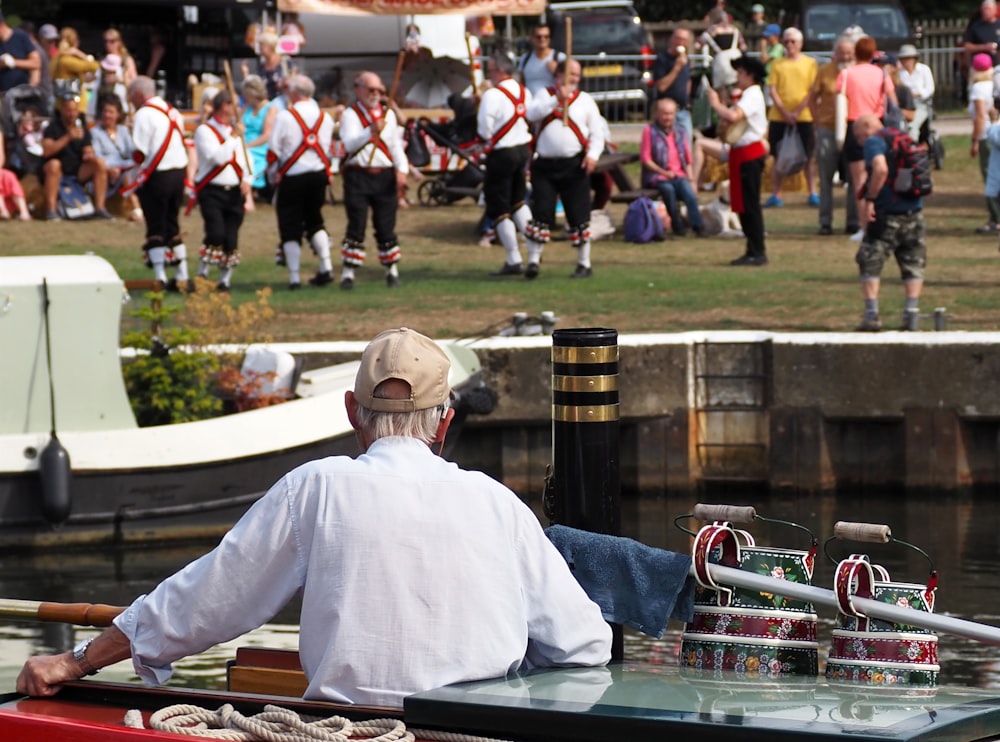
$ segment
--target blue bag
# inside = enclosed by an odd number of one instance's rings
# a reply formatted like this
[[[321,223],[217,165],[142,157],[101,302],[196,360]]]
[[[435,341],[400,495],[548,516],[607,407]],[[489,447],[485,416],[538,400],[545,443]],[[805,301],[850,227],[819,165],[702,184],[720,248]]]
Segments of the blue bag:
[[[60,214],[64,219],[71,220],[86,219],[92,217],[95,211],[93,204],[84,187],[75,177],[65,176],[60,179],[58,199],[58,209]]]
[[[636,199],[629,204],[624,219],[623,229],[625,241],[637,243],[647,243],[664,239],[664,231],[663,224],[656,210],[655,205],[651,199],[643,196]]]

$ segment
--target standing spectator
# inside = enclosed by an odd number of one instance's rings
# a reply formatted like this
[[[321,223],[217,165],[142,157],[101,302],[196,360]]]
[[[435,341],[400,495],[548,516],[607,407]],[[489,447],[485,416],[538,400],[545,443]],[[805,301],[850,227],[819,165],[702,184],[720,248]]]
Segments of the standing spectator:
[[[29,83],[40,88],[46,100],[51,102],[53,93],[52,88],[50,69],[50,61],[45,51],[44,44],[37,34],[34,23],[26,21],[21,24],[20,28],[29,35],[35,50],[39,54],[40,67],[32,72]]]
[[[746,25],[746,36],[755,44],[763,37],[764,31],[768,24],[765,18],[765,8],[761,3],[756,3],[751,6],[751,16],[750,20]]]
[[[88,117],[95,122],[100,115],[102,102],[107,98],[116,98],[121,102],[121,111],[126,111],[128,106],[128,96],[127,87],[122,80],[123,65],[121,57],[115,54],[108,54],[100,61],[100,72],[96,85],[91,92],[87,109]]]
[[[15,214],[19,220],[30,221],[32,217],[26,201],[25,194],[16,173],[12,170],[6,168],[6,144],[2,131],[0,131],[0,220],[10,220]]]
[[[654,112],[654,121],[643,130],[640,145],[640,156],[643,188],[657,188],[669,214],[673,232],[682,237],[687,231],[687,225],[678,208],[678,198],[687,206],[687,221],[697,236],[705,236],[704,224],[701,217],[697,196],[692,185],[692,160],[691,149],[684,134],[676,125],[677,104],[667,97],[656,101]]]
[[[739,217],[746,240],[745,255],[730,261],[733,266],[763,266],[767,264],[763,216],[760,201],[761,182],[767,151],[765,140],[767,133],[766,105],[762,88],[765,77],[765,66],[757,58],[741,57],[731,62],[737,73],[737,86],[742,92],[737,102],[728,108],[723,104],[717,91],[710,89],[708,95],[710,106],[730,125],[746,120],[746,129],[728,152],[731,208]]]
[[[853,65],[855,42],[842,35],[834,45],[833,59],[819,68],[810,95],[810,107],[816,127],[816,161],[819,183],[819,234],[823,236],[833,235],[833,177],[840,171],[841,151],[836,140],[836,113],[837,81],[841,72]],[[846,214],[846,234],[854,234],[859,228],[858,206],[853,183],[848,179],[845,204]]]
[[[288,107],[276,116],[266,160],[274,171],[270,179],[277,192],[275,207],[281,244],[281,256],[289,271],[289,290],[300,289],[301,238],[305,235],[320,262],[318,271],[310,280],[311,285],[321,287],[333,282],[329,232],[325,228],[322,211],[330,176],[329,155],[334,126],[332,118],[321,110],[314,98],[315,86],[308,77],[296,73],[288,79]]]
[[[781,37],[782,34],[780,25],[772,23],[766,26],[759,43],[760,55],[761,61],[764,62],[766,74],[769,76],[775,62],[785,56],[786,50]]]
[[[816,78],[818,68],[815,59],[802,53],[803,35],[799,29],[790,26],[783,32],[783,39],[787,52],[784,58],[776,60],[769,76],[769,92],[772,103],[768,113],[769,125],[768,137],[772,154],[778,158],[782,141],[788,129],[794,129],[800,138],[808,160],[805,169],[806,186],[810,194],[806,203],[810,206],[819,206],[819,198],[815,191],[815,166],[813,158],[814,144],[813,116],[809,106],[809,93]],[[777,168],[771,167],[772,194],[764,204],[765,208],[783,206],[782,190],[782,177]]]
[[[911,44],[903,44],[896,56],[901,66],[898,72],[901,82],[908,87],[914,98],[915,112],[913,120],[909,122],[907,129],[912,139],[919,140],[924,124],[930,121],[933,108],[933,98],[935,91],[935,83],[932,71],[928,65],[918,61],[919,54],[915,46]]]
[[[95,78],[95,74],[101,67],[92,55],[87,54],[79,48],[79,39],[76,30],[67,26],[60,29],[59,52],[52,62],[51,69],[51,76],[58,95],[58,89],[62,86],[66,92],[75,92],[80,98],[80,109],[87,111],[87,84]]]
[[[525,173],[530,157],[529,145],[532,138],[525,112],[531,104],[531,93],[513,78],[513,63],[505,54],[497,53],[488,58],[487,73],[492,86],[484,92],[477,114],[477,133],[485,143],[486,171],[483,189],[487,216],[494,226],[498,239],[504,248],[506,256],[504,266],[490,274],[497,276],[520,275],[524,272],[517,236],[518,231],[525,233],[532,218],[532,213],[526,202],[527,189]]]
[[[289,58],[278,53],[278,37],[274,32],[267,31],[256,36],[260,55],[256,67],[255,73],[264,80],[266,86],[268,99],[272,100],[278,97],[285,87],[283,82],[293,71]],[[242,68],[244,79],[251,72],[248,64],[244,62]]]
[[[52,24],[43,24],[40,29],[38,35],[42,50],[42,54],[50,62],[58,54],[59,30]]]
[[[1000,42],[1000,19],[997,14],[997,8],[995,0],[983,0],[980,5],[980,16],[969,24],[963,37],[963,47],[967,56],[971,57],[983,53],[989,55],[992,67],[1000,64],[1000,54],[998,54],[998,42]]]
[[[729,15],[724,8],[724,0],[720,1],[710,12],[707,17],[711,25],[698,37],[695,43],[696,50],[701,51],[707,48],[712,57],[711,74],[712,87],[721,92],[726,91],[737,84],[736,73],[731,61],[742,55],[747,45],[738,28],[733,24]]]
[[[578,90],[582,67],[574,60],[558,62],[554,87],[542,89],[533,99],[528,111],[528,119],[537,125],[535,156],[531,164],[533,218],[527,230],[528,262],[524,277],[532,279],[538,275],[542,252],[550,238],[555,219],[556,200],[561,198],[569,228],[572,246],[578,251],[575,269],[570,278],[587,278],[592,277],[590,219],[592,202],[590,177],[604,149],[603,121],[595,101],[588,93]]]
[[[238,233],[245,215],[244,202],[250,191],[253,174],[241,136],[242,129],[237,118],[235,104],[228,91],[223,90],[217,94],[213,102],[213,113],[209,120],[198,127],[195,133],[195,145],[198,156],[198,169],[194,184],[194,189],[204,225],[204,235],[198,275],[208,278],[210,265],[218,265],[220,272],[220,279],[217,285],[217,291],[229,292],[233,269],[239,264]]]
[[[525,53],[518,62],[518,66],[524,86],[533,95],[554,84],[556,65],[565,59],[565,53],[557,51],[551,47],[551,28],[545,24],[539,24],[534,29],[530,38],[532,50]]]
[[[125,46],[120,31],[114,28],[107,28],[103,34],[103,39],[105,54],[102,61],[113,54],[120,59],[120,82],[127,88],[138,74],[136,62],[134,58]]]
[[[899,65],[897,57],[891,53],[881,52],[872,61],[883,68],[884,74],[890,78],[894,86],[895,102],[891,97],[887,98],[885,110],[882,119],[884,125],[904,132],[915,115],[915,102],[911,90],[903,84],[899,75]]]
[[[124,109],[120,100],[115,95],[102,99],[96,124],[90,131],[95,152],[106,164],[108,175],[108,199],[120,192],[130,179],[131,172],[136,163],[134,158],[135,146],[128,127],[124,125]],[[131,192],[125,197],[131,221],[140,221],[144,217],[136,195]]]
[[[138,169],[135,179],[125,190],[129,192],[136,190],[146,222],[146,235],[143,251],[147,265],[154,270],[155,279],[162,282],[166,291],[195,290],[188,273],[186,246],[180,236],[179,215],[184,196],[184,184],[188,158],[181,114],[156,94],[155,82],[147,76],[138,76],[129,87],[129,99],[135,110],[133,121],[133,138]],[[168,264],[176,267],[175,276],[167,281],[165,268]]]
[[[398,264],[401,253],[395,229],[400,197],[405,193],[409,166],[402,143],[402,129],[395,110],[388,104],[386,88],[375,72],[363,72],[355,78],[354,87],[356,102],[345,110],[341,117],[340,136],[347,153],[343,161],[343,188],[347,225],[341,251],[344,267],[341,282],[341,289],[353,289],[354,271],[363,265],[365,258],[364,240],[367,217],[370,208],[380,264],[384,267],[387,288],[400,287]]]
[[[57,105],[57,114],[44,130],[42,142],[43,153],[44,192],[47,211],[45,219],[58,222],[59,216],[56,209],[62,177],[73,177],[82,184],[92,184],[95,217],[111,220],[113,216],[106,210],[106,201],[108,178],[106,164],[95,153],[90,132],[79,106],[79,98],[75,96],[61,98]]]
[[[991,113],[994,105],[993,88],[993,68],[990,56],[986,53],[977,53],[972,60],[972,74],[970,87],[968,108],[972,123],[972,131],[970,157],[978,157],[979,166],[982,177],[985,183],[990,155],[990,145],[986,133],[991,121]],[[1000,233],[1000,199],[994,194],[986,193],[986,202],[988,217],[988,223],[976,229],[976,233],[994,235]]]
[[[688,52],[692,39],[690,30],[679,26],[672,32],[667,49],[658,51],[652,73],[656,100],[668,98],[676,103],[676,114],[675,125],[684,131],[690,147],[692,141],[693,129],[690,107],[691,89],[691,73]]]
[[[911,329],[909,318],[918,312],[918,302],[924,279],[926,260],[925,230],[921,197],[910,198],[896,192],[892,185],[896,175],[896,162],[877,116],[869,114],[860,117],[853,125],[855,137],[863,146],[867,176],[866,185],[861,194],[863,201],[862,219],[866,225],[865,236],[855,258],[860,270],[864,315],[856,331],[876,332],[882,329],[878,303],[881,272],[889,255],[894,255],[900,269],[904,286],[905,302],[901,329]]]
[[[874,38],[865,36],[858,39],[855,45],[855,64],[841,71],[837,81],[837,92],[843,91],[847,100],[847,132],[844,145],[844,156],[847,161],[852,185],[857,189],[864,179],[865,167],[863,144],[855,139],[853,123],[863,115],[873,115],[880,119],[885,113],[887,101],[895,98],[893,80],[879,67],[870,63],[878,50]],[[862,239],[864,231],[860,230],[850,238],[856,242]]]
[[[278,107],[268,100],[266,86],[262,78],[251,74],[242,82],[242,92],[246,105],[243,112],[242,119],[245,130],[246,145],[250,155],[254,179],[252,183],[252,189],[261,200],[270,201],[270,187],[266,179],[266,157],[269,141],[278,112]]]
[[[32,73],[40,69],[40,56],[28,34],[21,30],[12,28],[7,24],[2,12],[0,12],[0,95],[14,87],[30,83]]]

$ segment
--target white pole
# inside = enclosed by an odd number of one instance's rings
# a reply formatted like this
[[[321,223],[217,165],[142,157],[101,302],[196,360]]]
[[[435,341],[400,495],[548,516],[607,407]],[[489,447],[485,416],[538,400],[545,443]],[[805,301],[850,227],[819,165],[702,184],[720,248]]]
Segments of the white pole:
[[[967,620],[931,613],[855,596],[851,601],[858,611],[871,618],[913,626],[1000,646],[1000,628]],[[713,580],[722,585],[731,585],[739,588],[777,594],[837,610],[838,606],[834,592],[828,589],[787,581],[716,564],[709,564],[708,568]]]

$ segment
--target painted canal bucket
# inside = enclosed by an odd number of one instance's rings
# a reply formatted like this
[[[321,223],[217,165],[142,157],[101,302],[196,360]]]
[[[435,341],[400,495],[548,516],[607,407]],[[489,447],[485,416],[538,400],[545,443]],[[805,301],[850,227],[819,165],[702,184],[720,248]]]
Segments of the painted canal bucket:
[[[818,673],[818,645],[816,635],[816,615],[812,604],[778,595],[718,584],[712,577],[707,564],[718,564],[780,579],[811,584],[818,543],[811,532],[799,524],[757,516],[753,508],[698,504],[693,513],[674,519],[678,527],[694,536],[693,563],[696,582],[693,619],[688,623],[682,636],[680,666],[705,670],[731,670],[753,676],[814,675]],[[788,526],[804,531],[810,538],[810,548],[806,550],[758,546],[749,531],[734,528],[733,522],[751,522],[756,520]],[[680,519],[692,517],[713,521],[695,533],[680,525]]]
[[[838,606],[837,624],[832,634],[826,673],[827,679],[874,685],[898,685],[931,686],[936,684],[939,670],[936,633],[926,629],[867,617],[854,607],[853,597],[867,598],[929,613],[933,612],[938,575],[928,555],[916,546],[893,538],[889,526],[859,523],[839,522],[835,525],[835,535],[827,541],[824,550],[833,539],[887,543],[891,542],[913,549],[925,557],[931,565],[927,584],[893,581],[884,567],[872,563],[866,554],[855,553],[838,563],[834,580],[834,590]]]

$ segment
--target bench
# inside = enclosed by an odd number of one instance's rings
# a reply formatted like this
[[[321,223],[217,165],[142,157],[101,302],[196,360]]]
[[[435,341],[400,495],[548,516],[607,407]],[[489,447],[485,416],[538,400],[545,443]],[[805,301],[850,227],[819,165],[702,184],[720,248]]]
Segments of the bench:
[[[630,203],[640,197],[646,197],[655,200],[660,197],[659,191],[651,188],[635,188],[619,192],[610,196],[610,201],[614,203]]]

